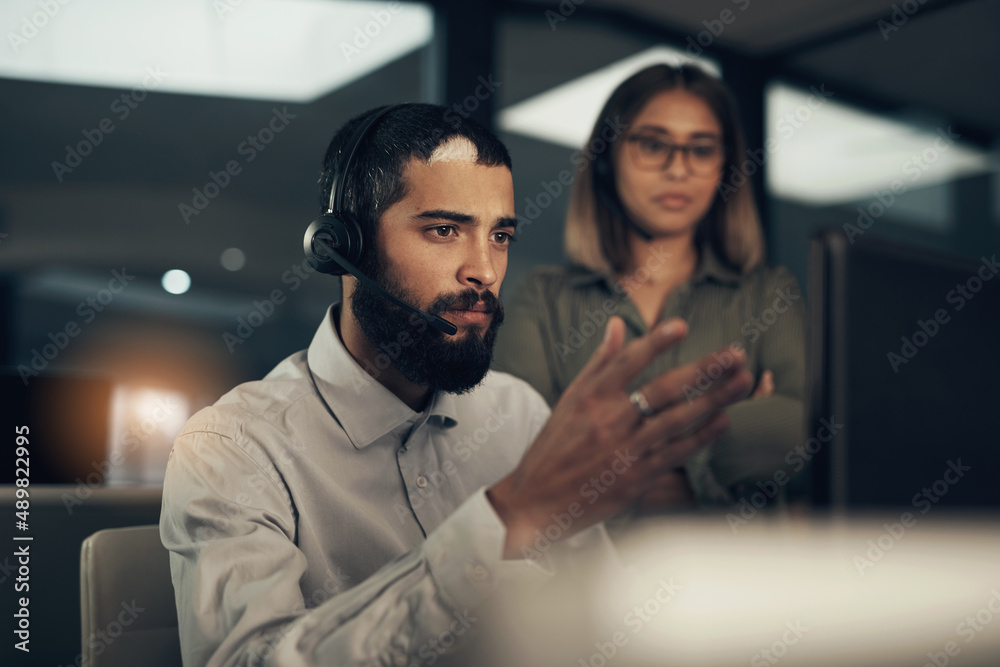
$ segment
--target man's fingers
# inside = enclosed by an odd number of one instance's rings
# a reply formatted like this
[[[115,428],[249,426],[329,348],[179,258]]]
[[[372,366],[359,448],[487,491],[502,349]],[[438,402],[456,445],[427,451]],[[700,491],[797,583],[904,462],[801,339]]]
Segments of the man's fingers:
[[[752,376],[744,370],[740,369],[732,375],[721,379],[706,392],[690,401],[680,401],[666,407],[657,414],[641,423],[637,434],[642,442],[655,442],[664,438],[668,440],[687,433],[693,428],[696,432],[712,421],[711,415],[720,411],[728,405],[746,396],[752,384]]]
[[[651,484],[674,468],[682,465],[689,457],[724,433],[730,426],[729,416],[722,412],[717,412],[704,421],[699,427],[689,434],[674,440],[665,440],[661,439],[644,453],[642,460],[644,469],[650,472],[648,479]]]
[[[684,338],[687,334],[688,328],[686,322],[678,318],[673,318],[661,324],[645,335],[631,342],[615,356],[607,361],[595,375],[595,381],[603,388],[613,391],[622,391],[646,367],[658,356]]]
[[[659,412],[681,401],[690,402],[707,393],[720,384],[726,382],[743,369],[746,360],[744,351],[732,347],[703,357],[698,360],[659,375],[640,389],[654,411]]]
[[[578,384],[596,375],[621,349],[624,339],[624,322],[619,316],[611,316],[608,320],[603,341],[594,352],[582,370],[577,375],[572,384]]]

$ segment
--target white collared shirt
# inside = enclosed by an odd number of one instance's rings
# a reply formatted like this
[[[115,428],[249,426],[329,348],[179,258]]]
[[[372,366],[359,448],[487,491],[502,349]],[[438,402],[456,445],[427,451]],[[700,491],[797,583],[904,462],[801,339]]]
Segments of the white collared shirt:
[[[361,368],[344,347],[334,327],[337,305],[330,308],[308,349],[286,358],[262,380],[240,385],[191,419],[173,446],[164,485],[160,537],[169,550],[185,665],[428,664],[440,648],[434,641],[505,582],[544,581],[552,572],[533,560],[502,560],[505,529],[485,495],[485,489],[511,471],[550,415],[545,400],[526,383],[504,373],[490,372],[481,385],[466,395],[435,394],[424,412],[416,413]]]

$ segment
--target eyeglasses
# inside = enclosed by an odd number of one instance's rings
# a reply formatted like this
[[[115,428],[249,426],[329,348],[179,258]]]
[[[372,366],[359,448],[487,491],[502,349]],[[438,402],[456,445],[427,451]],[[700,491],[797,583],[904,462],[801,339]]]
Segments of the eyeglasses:
[[[717,141],[707,140],[691,144],[676,144],[664,141],[656,135],[644,134],[635,134],[627,137],[627,151],[634,165],[641,170],[651,171],[669,168],[677,152],[681,152],[689,172],[698,176],[706,176],[715,174],[722,164],[724,157],[722,146]]]

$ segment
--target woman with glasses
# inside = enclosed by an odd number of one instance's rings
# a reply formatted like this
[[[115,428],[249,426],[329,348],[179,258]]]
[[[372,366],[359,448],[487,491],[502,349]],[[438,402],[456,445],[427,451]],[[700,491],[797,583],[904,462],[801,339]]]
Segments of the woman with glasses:
[[[796,280],[786,268],[767,268],[762,233],[745,164],[750,165],[732,98],[724,83],[695,66],[656,65],[638,72],[620,85],[605,103],[587,144],[590,158],[576,172],[565,228],[566,267],[543,267],[531,272],[507,304],[505,322],[497,338],[494,367],[526,379],[553,405],[600,344],[609,315],[620,316],[626,324],[626,341],[643,334],[657,323],[676,316],[688,322],[689,335],[636,378],[636,388],[665,370],[685,364],[730,344],[742,349],[758,382],[749,398],[729,408],[730,430],[647,493],[640,511],[723,504],[747,497],[750,511],[729,515],[742,522],[762,504],[779,497],[815,451],[803,450],[804,308]],[[713,378],[706,377],[684,390],[690,399],[709,387]],[[630,398],[642,418],[653,411],[636,392]],[[609,138],[608,128],[628,128]],[[719,357],[719,373],[730,360]]]

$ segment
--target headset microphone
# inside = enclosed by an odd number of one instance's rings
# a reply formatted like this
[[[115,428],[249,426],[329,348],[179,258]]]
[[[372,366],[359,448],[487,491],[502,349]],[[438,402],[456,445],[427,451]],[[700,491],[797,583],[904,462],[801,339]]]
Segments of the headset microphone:
[[[338,152],[327,213],[314,220],[306,230],[303,243],[305,256],[310,265],[319,272],[335,275],[352,274],[365,285],[401,308],[420,317],[438,331],[453,336],[457,331],[456,325],[442,318],[418,309],[391,294],[380,285],[360,271],[356,266],[364,255],[361,228],[353,216],[342,208],[343,193],[347,176],[353,163],[355,154],[379,118],[399,105],[390,105],[374,113],[360,125]],[[341,156],[346,154],[346,158],[341,161]]]

